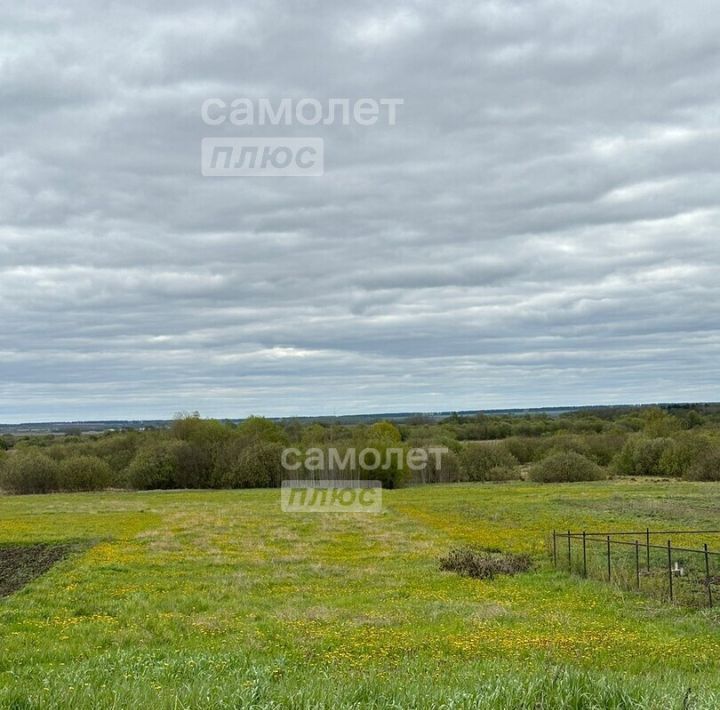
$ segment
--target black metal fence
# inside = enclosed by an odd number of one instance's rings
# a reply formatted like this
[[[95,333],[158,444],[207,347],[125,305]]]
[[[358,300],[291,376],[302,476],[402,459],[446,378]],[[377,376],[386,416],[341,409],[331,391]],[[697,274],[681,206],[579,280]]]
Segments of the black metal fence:
[[[638,590],[663,599],[693,606],[712,606],[720,602],[720,552],[711,551],[704,540],[699,548],[691,546],[694,541],[720,535],[720,530],[690,531],[646,531],[580,532],[559,532],[554,530],[552,534],[552,556],[555,567],[587,577],[604,579],[626,589]],[[689,544],[674,545],[670,536],[691,540]],[[656,544],[659,538],[664,544]]]

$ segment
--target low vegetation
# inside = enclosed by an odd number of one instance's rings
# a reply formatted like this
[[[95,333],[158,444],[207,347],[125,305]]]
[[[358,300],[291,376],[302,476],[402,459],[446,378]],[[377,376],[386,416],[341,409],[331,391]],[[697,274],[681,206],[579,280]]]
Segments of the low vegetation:
[[[529,475],[530,479],[537,482],[548,483],[590,481],[600,480],[607,477],[607,472],[584,455],[572,451],[561,451],[551,454],[531,467]]]
[[[714,710],[720,706],[720,610],[692,610],[552,569],[547,536],[552,529],[717,529],[720,489],[716,484],[636,477],[559,486],[522,482],[417,486],[383,492],[384,512],[378,515],[282,514],[277,490],[112,492],[0,497],[0,542],[14,545],[67,544],[79,539],[100,541],[61,560],[14,593],[0,599],[0,708],[87,710],[102,708],[212,709],[221,708],[484,708],[671,709]],[[457,547],[531,556],[534,566],[529,572],[478,579],[439,570],[438,559]],[[708,541],[720,550],[720,535]]]
[[[466,576],[478,579],[493,579],[498,575],[510,575],[529,571],[532,566],[532,561],[529,555],[523,554],[503,553],[498,550],[479,550],[468,547],[460,547],[452,550],[445,556],[440,559],[440,570],[451,571]]]

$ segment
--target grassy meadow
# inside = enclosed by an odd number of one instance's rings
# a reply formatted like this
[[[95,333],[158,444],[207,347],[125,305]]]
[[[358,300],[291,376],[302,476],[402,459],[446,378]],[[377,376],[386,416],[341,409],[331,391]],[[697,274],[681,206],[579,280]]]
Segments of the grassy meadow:
[[[553,529],[716,528],[720,503],[720,485],[709,483],[616,480],[552,485],[525,483],[436,485],[385,491],[382,515],[285,514],[280,511],[278,490],[115,492],[0,497],[0,543],[84,541],[88,543],[15,594],[0,599],[0,708],[201,708],[277,707],[720,708],[720,610],[689,610],[553,570],[548,553],[548,533]],[[533,572],[484,582],[439,571],[438,558],[464,543],[532,554],[537,564]]]

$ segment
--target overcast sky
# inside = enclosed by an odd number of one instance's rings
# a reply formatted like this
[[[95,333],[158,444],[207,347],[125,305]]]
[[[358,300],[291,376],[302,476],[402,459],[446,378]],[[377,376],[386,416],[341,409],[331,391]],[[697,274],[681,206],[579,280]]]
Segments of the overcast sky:
[[[720,241],[720,7],[709,2],[623,1],[373,2],[127,2],[23,0],[0,8],[0,421],[164,417],[185,409],[211,416],[320,414],[633,402],[720,400]],[[205,126],[200,115],[204,99],[265,99],[402,98],[395,125]],[[201,138],[275,136],[313,136],[325,140],[325,174],[321,177],[201,177]]]

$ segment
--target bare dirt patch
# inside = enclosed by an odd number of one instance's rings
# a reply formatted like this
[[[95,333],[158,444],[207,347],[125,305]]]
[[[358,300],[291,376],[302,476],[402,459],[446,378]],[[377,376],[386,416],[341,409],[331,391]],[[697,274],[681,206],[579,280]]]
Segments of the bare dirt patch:
[[[72,553],[78,551],[82,546],[77,543],[42,543],[38,544],[6,544],[0,545],[0,597],[10,595],[48,571],[53,565],[62,560]]]

